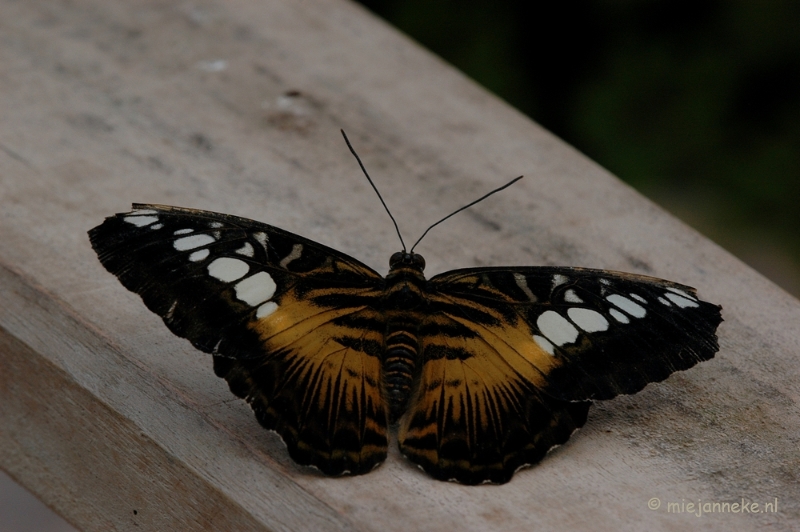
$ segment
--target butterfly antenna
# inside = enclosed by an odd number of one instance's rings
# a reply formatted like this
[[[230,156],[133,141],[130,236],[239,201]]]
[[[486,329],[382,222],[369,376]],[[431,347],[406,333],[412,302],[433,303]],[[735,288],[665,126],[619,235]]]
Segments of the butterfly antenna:
[[[378,196],[381,202],[393,223],[402,246],[404,252],[407,250],[397,223],[374,183],[368,174],[360,158],[355,151],[343,129],[340,130],[349,149],[358,162],[359,165],[370,184]]]
[[[521,179],[524,176],[519,176],[502,186],[493,190],[476,200],[460,208],[428,227],[419,239],[414,244],[411,248],[410,253],[413,253],[413,250],[428,233],[432,228],[440,224],[451,217],[460,212],[482,201],[490,196],[507,188]]]

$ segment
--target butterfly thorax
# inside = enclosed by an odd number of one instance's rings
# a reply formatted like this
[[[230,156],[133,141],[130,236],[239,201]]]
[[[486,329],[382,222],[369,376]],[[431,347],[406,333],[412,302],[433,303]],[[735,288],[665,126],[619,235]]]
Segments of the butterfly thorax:
[[[390,261],[390,270],[387,275],[382,307],[386,320],[385,349],[382,360],[384,389],[389,407],[390,420],[393,424],[405,411],[410,394],[417,364],[418,350],[418,331],[425,305],[424,289],[427,282],[423,274],[425,263],[421,255],[399,252],[393,255]]]

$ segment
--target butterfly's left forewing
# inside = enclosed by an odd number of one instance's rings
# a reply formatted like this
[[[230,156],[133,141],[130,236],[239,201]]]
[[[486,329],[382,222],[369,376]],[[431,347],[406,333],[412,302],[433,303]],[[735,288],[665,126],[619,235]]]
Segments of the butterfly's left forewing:
[[[293,459],[301,464],[315,466],[327,474],[366,473],[386,458],[387,415],[380,391],[380,357],[383,347],[383,317],[377,310],[384,280],[370,268],[339,252],[274,227],[242,218],[209,212],[154,205],[135,205],[134,212],[113,216],[89,233],[92,244],[104,266],[160,316],[174,333],[189,340],[199,349],[214,354],[215,373],[227,380],[233,392],[249,401],[262,425],[281,434]]]
[[[719,307],[699,300],[691,288],[655,278],[597,270],[543,267],[539,268],[482,268],[452,271],[429,280],[429,312],[420,327],[421,373],[400,428],[399,439],[402,451],[436,477],[468,483],[506,482],[518,467],[539,461],[552,446],[566,442],[573,430],[583,425],[591,400],[638,392],[648,383],[660,381],[672,373],[711,358],[718,349],[715,331],[721,320]]]

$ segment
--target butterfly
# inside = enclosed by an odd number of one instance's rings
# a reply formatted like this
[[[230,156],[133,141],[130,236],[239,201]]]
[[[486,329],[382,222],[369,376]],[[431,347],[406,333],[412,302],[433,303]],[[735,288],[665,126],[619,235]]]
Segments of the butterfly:
[[[490,267],[458,269],[425,279],[423,257],[412,250],[393,253],[386,277],[348,255],[279,228],[237,216],[171,206],[134,204],[132,212],[116,214],[88,233],[101,263],[160,317],[172,332],[213,356],[214,372],[228,382],[231,391],[249,403],[261,425],[280,434],[293,460],[331,475],[368,473],[386,459],[390,431],[395,430],[401,453],[433,477],[467,484],[506,483],[519,468],[539,462],[552,447],[565,443],[586,421],[591,402],[634,392],[713,357],[719,348],[715,331],[722,320],[719,306],[700,300],[692,287],[641,275],[571,267]]]

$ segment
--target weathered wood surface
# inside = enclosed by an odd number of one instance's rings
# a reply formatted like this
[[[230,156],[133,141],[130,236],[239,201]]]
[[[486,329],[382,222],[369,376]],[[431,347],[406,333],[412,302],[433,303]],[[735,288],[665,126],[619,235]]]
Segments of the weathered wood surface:
[[[800,303],[558,140],[356,6],[340,0],[293,1],[203,0],[193,3],[117,0],[1,1],[0,10],[0,466],[80,529],[357,530],[675,530],[684,528],[789,530],[799,521]],[[430,273],[474,265],[568,264],[641,272],[697,286],[704,298],[724,305],[720,352],[716,358],[642,392],[595,406],[586,427],[538,466],[518,473],[508,485],[468,487],[432,480],[393,451],[385,465],[365,477],[330,479],[293,464],[278,437],[261,429],[249,409],[212,372],[210,359],[173,334],[97,262],[85,231],[134,202],[156,202],[223,211],[263,220],[345,251],[383,272],[398,245],[392,227],[337,133],[346,128],[409,239],[417,236],[430,222],[517,174],[528,176],[513,189],[435,229],[421,246]],[[742,498],[763,504],[778,499],[778,513],[695,515],[667,513],[667,502],[736,502]],[[649,499],[661,499],[659,510],[648,509]]]

